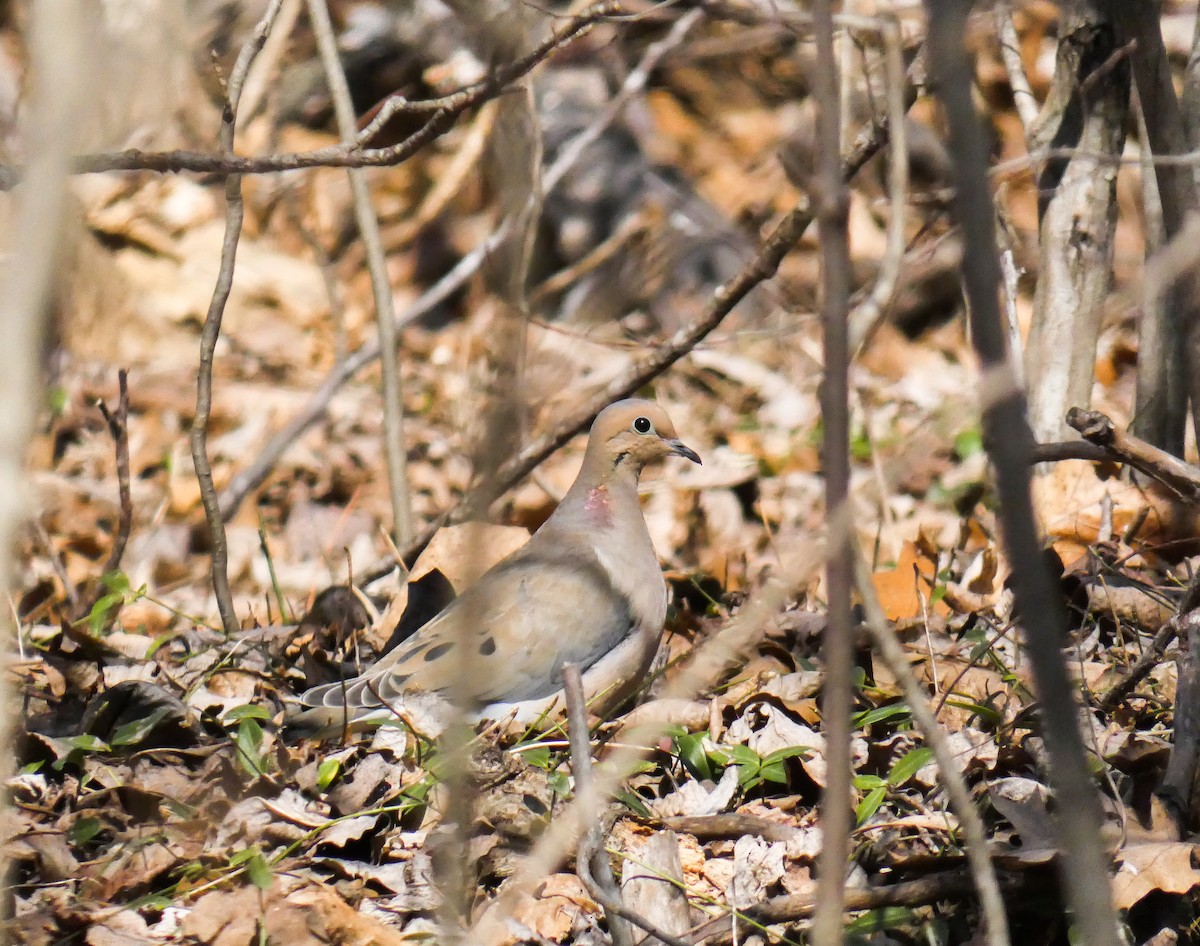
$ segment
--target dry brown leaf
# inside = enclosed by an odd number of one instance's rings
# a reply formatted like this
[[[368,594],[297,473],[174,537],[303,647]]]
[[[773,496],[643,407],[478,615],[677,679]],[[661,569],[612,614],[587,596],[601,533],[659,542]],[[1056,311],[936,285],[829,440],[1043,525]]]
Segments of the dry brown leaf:
[[[872,583],[887,618],[894,621],[921,617],[926,613],[946,615],[951,612],[943,601],[931,602],[931,593],[935,583],[936,564],[928,558],[920,554],[915,543],[906,540],[902,548],[895,567],[891,570],[875,572],[872,576]]]
[[[1119,910],[1128,909],[1150,893],[1157,891],[1173,894],[1185,894],[1200,885],[1200,870],[1197,866],[1199,852],[1196,845],[1184,842],[1158,842],[1126,848],[1118,856],[1119,866],[1113,881],[1114,906]]]
[[[569,934],[586,925],[586,916],[599,914],[599,906],[590,898],[578,877],[573,874],[556,874],[548,877],[539,888],[536,896],[523,898],[512,912],[513,919],[547,940],[558,942],[563,941]]]
[[[436,534],[414,564],[406,579],[406,583],[392,600],[372,633],[385,639],[397,625],[408,601],[407,581],[415,581],[436,568],[450,583],[459,595],[488,569],[524,545],[529,539],[528,531],[519,527],[497,525],[484,522],[470,522],[441,528]]]

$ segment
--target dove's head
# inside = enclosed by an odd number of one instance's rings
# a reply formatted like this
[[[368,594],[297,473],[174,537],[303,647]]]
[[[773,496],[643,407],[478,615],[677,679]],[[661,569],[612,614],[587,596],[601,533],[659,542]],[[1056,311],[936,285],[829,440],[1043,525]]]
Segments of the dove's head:
[[[591,429],[589,451],[599,450],[615,469],[627,461],[632,461],[635,469],[668,456],[681,456],[699,464],[701,460],[698,454],[679,440],[671,420],[663,409],[653,402],[641,399],[625,399],[608,406],[597,417]]]

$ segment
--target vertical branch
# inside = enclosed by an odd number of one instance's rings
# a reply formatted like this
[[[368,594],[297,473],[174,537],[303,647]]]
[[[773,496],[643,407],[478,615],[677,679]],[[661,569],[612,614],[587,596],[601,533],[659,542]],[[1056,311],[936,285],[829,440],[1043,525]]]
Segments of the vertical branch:
[[[1200,276],[1189,271],[1152,313],[1143,313],[1139,328],[1139,365],[1133,430],[1141,437],[1181,458],[1183,451],[1189,392],[1195,421],[1200,404]],[[1153,156],[1180,155],[1189,149],[1183,114],[1175,89],[1159,26],[1157,4],[1115,2],[1114,9],[1124,43],[1132,43],[1133,74]],[[1155,165],[1165,235],[1168,242],[1184,230],[1188,216],[1200,209],[1193,167],[1169,162]]]
[[[1027,137],[1038,121],[1038,102],[1032,91],[1022,60],[1020,42],[1013,20],[1012,0],[996,0],[993,12],[1001,56],[1013,94],[1014,103]]]
[[[244,217],[244,208],[240,174],[230,174],[226,180],[226,225],[217,280],[201,334],[200,362],[197,373],[196,416],[188,438],[212,542],[212,581],[224,630],[228,634],[234,634],[240,627],[233,604],[228,577],[228,554],[226,536],[207,451],[207,439],[212,400],[212,371],[215,348],[232,285],[237,249]],[[251,37],[241,50],[228,80],[226,104],[223,109],[220,142],[221,153],[233,156],[237,109],[243,84],[255,58],[264,45],[284,0],[272,0]]]
[[[899,684],[919,730],[934,754],[942,783],[962,829],[967,857],[980,902],[990,946],[1009,946],[1010,941],[1005,910],[996,873],[990,859],[986,830],[972,800],[961,770],[961,764],[915,676],[907,654],[885,616],[874,588],[866,561],[855,552],[855,583],[864,606],[867,628],[877,649]]]
[[[819,0],[813,5],[817,53],[813,89],[818,108],[818,158],[813,190],[822,255],[822,277],[825,374],[821,390],[826,513],[831,522],[847,504],[849,477],[848,354],[848,317],[851,260],[848,239],[849,196],[840,167],[839,78],[835,53],[832,0]],[[822,707],[828,776],[821,803],[823,847],[819,864],[819,908],[814,921],[814,942],[820,946],[838,946],[843,940],[844,885],[852,824],[850,797],[850,735],[852,648],[850,597],[853,569],[848,535],[830,536],[827,575],[829,619],[822,645],[826,674]]]
[[[23,474],[27,440],[38,405],[42,403],[39,373],[45,317],[56,265],[67,192],[66,184],[74,135],[84,111],[89,83],[82,81],[89,53],[82,22],[85,11],[84,0],[41,0],[29,7],[28,56],[31,81],[25,132],[29,163],[18,193],[19,204],[0,296],[0,335],[4,340],[0,362],[0,494],[0,586],[10,589],[16,525],[23,515],[28,480]],[[0,775],[5,781],[12,772],[13,721],[18,717],[12,704],[11,677],[6,667],[0,668],[0,749],[5,753]],[[14,613],[11,629],[15,640],[21,632]],[[0,860],[0,875],[7,879],[8,859]],[[8,800],[0,798],[0,814],[7,814]]]
[[[880,31],[885,53],[885,93],[890,134],[888,153],[887,187],[889,206],[885,253],[875,284],[867,298],[857,306],[848,316],[849,348],[851,352],[857,352],[884,313],[894,294],[904,256],[906,241],[906,213],[908,197],[909,160],[906,128],[905,76],[901,30],[894,14],[881,15]]]
[[[1038,178],[1041,263],[1025,360],[1030,422],[1036,439],[1046,442],[1062,440],[1067,430],[1064,419],[1068,407],[1089,405],[1103,307],[1108,298],[1116,218],[1116,178],[1124,141],[1130,75],[1124,52],[1118,51],[1116,28],[1106,0],[1081,0],[1066,7],[1060,28],[1054,84],[1036,126],[1030,128],[1029,139],[1041,147],[1079,149],[1071,158],[1047,160]]]
[[[1066,617],[1063,602],[1044,565],[1032,508],[1029,457],[1032,437],[1006,349],[998,295],[1000,277],[994,223],[994,209],[987,176],[988,148],[972,99],[974,72],[963,43],[971,5],[955,0],[927,0],[930,57],[937,93],[946,111],[957,182],[956,213],[964,238],[964,283],[969,305],[972,341],[985,373],[982,380],[984,440],[995,469],[1005,552],[1013,570],[1014,592],[1033,666],[1035,685],[1042,705],[1041,722],[1050,760],[1050,774],[1056,797],[1061,871],[1081,942],[1094,946],[1118,946],[1119,936],[1111,899],[1106,862],[1097,828],[1102,821],[1077,724],[1080,709],[1060,648]]]
[[[131,492],[129,447],[128,438],[128,414],[129,404],[127,372],[124,368],[118,372],[119,390],[118,402],[115,410],[110,410],[101,400],[98,406],[104,417],[115,447],[115,462],[118,485],[119,519],[110,552],[100,574],[105,575],[119,570],[131,532],[133,516]],[[72,610],[72,621],[79,622],[87,617],[106,590],[101,582],[97,582],[91,593],[80,601],[75,602]],[[106,626],[111,626],[120,610],[120,605],[110,610],[106,618]]]
[[[388,279],[384,249],[364,168],[349,168],[348,172],[357,226],[363,240],[372,289],[381,354],[384,410],[385,451],[396,542],[403,547],[411,541],[414,529],[407,472],[404,429],[404,413],[393,293]],[[353,144],[357,137],[356,118],[346,77],[340,59],[326,0],[308,0],[308,12],[334,106],[339,133],[343,144]]]
[[[490,334],[487,358],[488,380],[472,450],[473,480],[477,487],[471,500],[473,511],[482,516],[497,494],[497,469],[518,445],[523,421],[521,389],[528,314],[527,276],[541,200],[541,129],[529,76],[523,76],[498,101],[488,149],[488,179],[496,195],[501,231],[491,258],[485,259],[485,271],[496,298],[498,318]],[[487,4],[453,0],[448,3],[471,33],[479,55],[493,70],[506,67],[532,51],[541,21],[534,11],[516,0]],[[446,783],[450,803],[446,819],[459,827],[456,856],[446,858],[442,882],[447,892],[443,928],[458,918],[468,921],[474,866],[465,856],[472,801],[465,768],[455,764],[447,766]],[[453,653],[461,685],[451,692],[459,714],[444,737],[455,750],[467,743],[471,734],[461,713],[469,695],[466,683],[476,675],[474,647],[458,646]],[[464,629],[473,623],[469,618],[463,622]]]
[[[586,888],[596,896],[605,910],[610,933],[614,946],[630,946],[632,940],[629,928],[616,909],[609,907],[620,903],[620,894],[616,886],[608,856],[604,848],[604,822],[600,810],[601,800],[596,790],[592,774],[591,750],[586,706],[581,673],[576,664],[566,663],[562,670],[565,700],[567,705],[571,766],[575,781],[575,794],[587,827],[577,849],[577,871]]]

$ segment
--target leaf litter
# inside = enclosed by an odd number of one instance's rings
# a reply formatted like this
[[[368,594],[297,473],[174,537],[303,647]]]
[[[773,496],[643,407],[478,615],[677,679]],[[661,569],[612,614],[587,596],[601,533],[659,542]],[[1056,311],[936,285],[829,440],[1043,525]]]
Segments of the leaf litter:
[[[13,601],[21,620],[21,659],[11,663],[24,701],[5,850],[13,869],[13,941],[54,945],[75,934],[92,944],[411,943],[438,937],[438,863],[448,807],[437,747],[395,726],[328,744],[286,741],[279,730],[285,699],[383,652],[407,609],[444,601],[547,516],[580,462],[580,443],[569,444],[495,507],[485,550],[444,529],[409,575],[371,586],[366,599],[313,610],[318,595],[390,554],[378,387],[372,372],[338,390],[325,417],[298,440],[229,524],[231,578],[246,631],[229,641],[215,629],[199,498],[187,445],[198,325],[209,303],[221,233],[218,187],[199,178],[101,174],[73,182],[83,224],[49,401],[28,454],[33,499]],[[973,365],[958,320],[906,336],[900,312],[876,334],[853,370],[855,530],[873,560],[873,581],[984,813],[999,866],[1049,885],[1055,853],[1045,764],[979,437]],[[647,519],[674,593],[665,647],[672,665],[737,611],[776,568],[779,535],[818,533],[822,525],[815,242],[805,239],[774,281],[652,390],[706,460],[700,470],[664,470],[648,485]],[[689,922],[812,890],[821,829],[816,810],[824,775],[819,646],[823,588],[816,580],[726,680],[671,709],[675,725],[626,782],[609,846],[630,897],[670,819],[686,819],[670,859]],[[671,332],[714,286],[678,260],[711,251],[707,243],[672,245],[657,185],[666,170],[685,184],[670,197],[744,251],[799,195],[771,154],[789,145],[787,99],[800,95],[795,63],[735,56],[667,64],[622,133],[641,146],[620,154],[644,169],[636,192],[650,243],[630,259],[655,261],[631,286],[617,314],[595,280],[580,283],[561,321],[548,311],[528,328],[527,430],[541,431]],[[211,457],[219,490],[302,404],[344,351],[371,339],[369,282],[345,234],[352,214],[344,174],[327,170],[247,182],[248,221],[217,365]],[[1178,544],[1195,520],[1158,491],[1070,461],[1039,481],[1038,507],[1072,603],[1071,652],[1081,685],[1098,695],[1125,673],[1170,616],[1195,563]],[[865,659],[855,714],[855,867],[850,884],[884,883],[959,867],[963,841],[891,671]],[[1120,909],[1142,910],[1156,891],[1194,909],[1196,851],[1157,825],[1150,799],[1167,759],[1176,679],[1170,655],[1111,713],[1088,712],[1085,731],[1110,799],[1115,898]],[[469,457],[486,404],[479,359],[497,325],[484,288],[475,284],[402,333],[413,511],[427,522],[471,487]],[[562,733],[486,732],[471,763],[471,915],[483,915],[574,790]],[[482,189],[466,180],[442,214],[398,240],[388,259],[399,303],[413,298],[489,230],[494,214]],[[606,943],[604,913],[567,863],[513,909],[504,942]],[[100,575],[119,513],[113,447],[92,403],[116,397],[115,364],[130,367],[133,530],[119,575]],[[368,172],[385,228],[405,226],[418,197],[468,142],[468,122],[401,166]],[[962,942],[978,924],[971,898],[947,899],[888,916],[909,937],[940,929]],[[853,241],[866,288],[885,244],[869,172],[853,188]],[[547,210],[562,267],[601,238],[572,217],[596,212],[575,200]],[[108,590],[92,625],[100,651],[62,631],[74,595],[98,581]],[[1131,367],[1114,356],[1098,388],[1118,424],[1128,420]],[[330,145],[331,132],[257,118],[248,140]],[[914,244],[931,247],[949,226],[933,207],[915,206]],[[1133,348],[1130,322],[1108,326],[1102,349]],[[1032,187],[1012,186],[1014,220],[1027,222]],[[767,941],[797,940],[798,921],[770,926]],[[695,42],[727,43],[729,25],[711,24]],[[1009,903],[1029,923],[1045,907]],[[598,757],[621,730],[602,727]],[[1055,941],[1052,924],[1030,943]],[[430,574],[449,587],[420,588]]]

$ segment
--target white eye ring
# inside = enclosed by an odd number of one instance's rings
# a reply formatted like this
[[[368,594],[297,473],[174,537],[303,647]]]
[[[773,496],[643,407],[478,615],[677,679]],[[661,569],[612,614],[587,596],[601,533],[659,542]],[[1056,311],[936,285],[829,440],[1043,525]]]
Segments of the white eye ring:
[[[643,416],[639,416],[632,422],[631,429],[638,434],[645,434],[650,433],[653,429],[653,425],[649,418]]]

